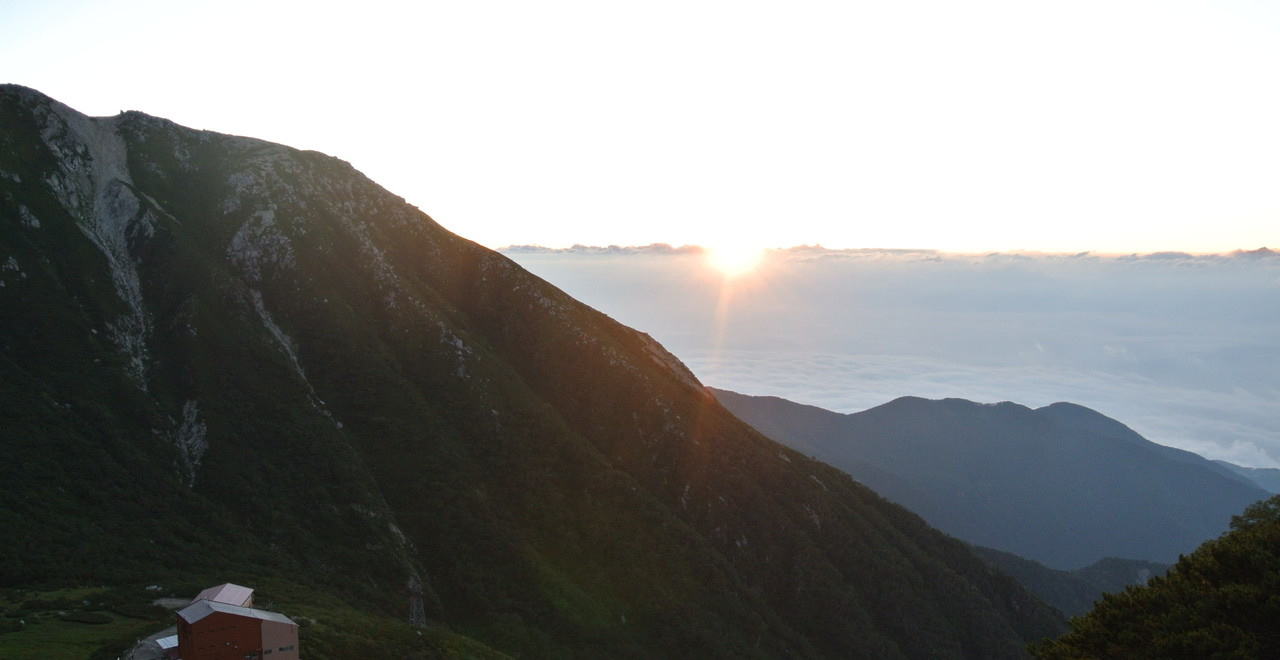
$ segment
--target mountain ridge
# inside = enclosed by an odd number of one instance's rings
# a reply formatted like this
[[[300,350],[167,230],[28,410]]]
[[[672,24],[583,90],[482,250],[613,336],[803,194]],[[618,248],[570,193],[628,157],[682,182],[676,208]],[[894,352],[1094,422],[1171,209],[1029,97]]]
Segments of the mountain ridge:
[[[1223,531],[1233,512],[1267,496],[1267,492],[1241,476],[1194,454],[1152,443],[1119,422],[1076,404],[1058,403],[1036,409],[1010,402],[982,404],[960,399],[931,400],[905,396],[863,412],[845,415],[772,397],[754,397],[713,389],[717,397],[733,412],[768,436],[845,470],[889,498],[909,507],[943,530],[972,543],[1013,553],[1060,570],[1073,570],[1110,556],[1167,563]]]
[[[1056,608],[1070,619],[1084,614],[1106,594],[1122,592],[1126,587],[1146,584],[1152,577],[1163,575],[1170,565],[1144,561],[1115,558],[1105,558],[1088,566],[1070,571],[1049,568],[1038,562],[996,549],[975,546],[974,551],[995,567],[1016,579],[1040,599]]]

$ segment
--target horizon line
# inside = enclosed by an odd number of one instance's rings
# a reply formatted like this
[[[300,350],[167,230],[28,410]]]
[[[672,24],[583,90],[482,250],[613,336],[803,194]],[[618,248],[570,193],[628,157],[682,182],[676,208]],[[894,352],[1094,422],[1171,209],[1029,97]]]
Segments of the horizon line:
[[[1224,257],[1244,256],[1267,257],[1280,256],[1280,251],[1264,246],[1253,249],[1243,248],[1227,251],[1213,251],[1195,252],[1179,250],[1154,250],[1149,252],[1129,251],[1104,252],[1091,250],[1079,251],[1053,251],[1029,249],[985,250],[950,250],[934,248],[901,248],[879,247],[830,248],[817,243],[785,247],[773,246],[760,248],[762,252],[794,252],[871,253],[922,254],[956,256],[991,256],[1000,255],[1023,256],[1121,258],[1119,257],[1170,258]],[[698,253],[710,251],[713,247],[692,243],[676,244],[661,242],[655,242],[643,245],[629,244],[590,245],[578,243],[565,247],[536,244],[507,244],[493,249],[501,253],[560,253],[593,252],[626,253],[641,252]]]

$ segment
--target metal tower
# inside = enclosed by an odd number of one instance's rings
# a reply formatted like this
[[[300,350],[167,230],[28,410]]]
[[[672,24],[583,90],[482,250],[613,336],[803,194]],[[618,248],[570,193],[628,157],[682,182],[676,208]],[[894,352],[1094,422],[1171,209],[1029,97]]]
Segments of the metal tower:
[[[408,584],[410,596],[409,623],[415,628],[421,628],[426,626],[426,618],[423,603],[423,590],[422,585],[416,575],[410,577]]]

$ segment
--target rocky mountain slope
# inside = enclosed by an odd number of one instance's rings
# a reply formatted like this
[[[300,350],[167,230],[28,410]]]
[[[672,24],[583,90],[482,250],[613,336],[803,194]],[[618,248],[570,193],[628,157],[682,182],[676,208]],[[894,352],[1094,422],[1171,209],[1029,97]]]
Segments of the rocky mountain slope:
[[[1009,402],[987,405],[958,399],[936,400],[905,397],[863,412],[844,415],[771,397],[752,397],[716,389],[716,397],[734,413],[770,437],[842,469],[890,499],[906,506],[940,529],[975,544],[1010,552],[1060,570],[1073,570],[1110,557],[1169,563],[1225,531],[1230,516],[1269,494],[1244,477],[1192,453],[1152,443],[1120,423],[1079,405],[1059,403],[1035,410]]]
[[[0,585],[140,583],[233,571],[302,583],[388,617],[404,618],[410,582],[422,582],[427,616],[494,649],[524,657],[695,658],[1022,658],[1026,643],[1061,629],[1056,615],[956,542],[836,470],[767,439],[726,412],[682,365],[653,340],[579,303],[499,255],[454,235],[336,158],[249,139],[192,130],[136,112],[91,119],[28,88],[3,86],[0,100],[0,450]]]

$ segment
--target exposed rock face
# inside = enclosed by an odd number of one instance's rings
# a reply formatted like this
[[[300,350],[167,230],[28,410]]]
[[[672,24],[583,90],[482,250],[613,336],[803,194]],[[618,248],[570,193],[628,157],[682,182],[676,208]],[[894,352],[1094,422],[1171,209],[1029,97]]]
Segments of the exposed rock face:
[[[0,265],[0,364],[0,441],[11,460],[0,468],[0,537],[25,539],[21,547],[0,548],[0,582],[144,580],[163,570],[180,576],[232,570],[275,575],[319,585],[377,611],[402,611],[405,584],[423,580],[426,614],[500,650],[537,657],[1022,657],[1026,642],[1058,630],[1061,622],[1041,604],[951,540],[827,466],[778,446],[725,412],[680,363],[650,338],[586,307],[501,256],[454,235],[337,159],[268,143],[195,131],[135,112],[107,119],[85,117],[31,90],[7,85],[0,92]]]
[[[153,209],[138,199],[128,172],[126,144],[118,133],[118,118],[96,119],[87,117],[59,103],[35,104],[36,117],[41,123],[40,136],[58,166],[44,178],[54,196],[106,259],[117,294],[125,307],[124,313],[107,324],[109,335],[128,359],[128,371],[140,387],[146,389],[147,339],[150,329],[143,301],[138,271],[130,252],[130,245],[153,235],[156,218]]]

